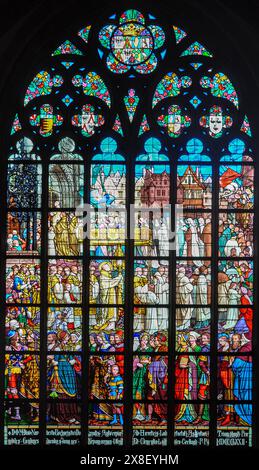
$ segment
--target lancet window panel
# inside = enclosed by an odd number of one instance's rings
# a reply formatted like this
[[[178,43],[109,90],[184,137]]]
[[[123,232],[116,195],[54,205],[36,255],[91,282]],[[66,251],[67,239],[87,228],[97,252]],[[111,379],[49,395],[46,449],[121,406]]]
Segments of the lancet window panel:
[[[3,383],[1,412],[4,419],[3,445],[25,445],[142,446],[241,446],[250,447],[255,445],[255,377],[257,365],[254,351],[256,303],[255,214],[255,158],[253,117],[240,97],[236,77],[219,65],[221,57],[214,57],[213,44],[194,37],[190,23],[176,26],[140,4],[139,9],[117,10],[109,15],[84,24],[50,50],[48,58],[27,81],[14,114],[9,139],[10,144],[6,162],[5,229],[4,285],[6,297],[3,303]]]

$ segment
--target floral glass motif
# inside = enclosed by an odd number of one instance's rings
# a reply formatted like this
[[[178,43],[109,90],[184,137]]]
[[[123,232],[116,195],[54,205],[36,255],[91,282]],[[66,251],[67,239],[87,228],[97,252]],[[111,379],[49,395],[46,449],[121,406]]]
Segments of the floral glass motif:
[[[68,54],[83,55],[83,54],[71,41],[67,40],[59,46],[53,53],[52,56],[63,55]]]
[[[147,119],[146,115],[144,115],[140,125],[139,132],[139,136],[146,132],[150,130],[150,129]]]
[[[212,57],[212,55],[203,45],[196,41],[187,48],[181,55],[182,56],[196,55],[208,57]]]
[[[244,133],[250,137],[252,137],[252,134],[250,124],[247,116],[245,116],[242,124],[240,130]]]
[[[210,87],[211,94],[218,98],[222,98],[226,99],[232,103],[238,110],[239,104],[237,93],[233,85],[227,76],[224,73],[220,72],[215,74],[212,78],[207,76],[202,77],[200,81],[201,87],[206,89]]]
[[[200,123],[201,127],[208,128],[209,130],[209,134],[211,137],[218,138],[222,136],[223,132],[224,129],[229,128],[232,126],[233,122],[232,118],[230,116],[224,115],[221,107],[216,105],[214,105],[210,108],[208,116],[202,116],[200,119]]]
[[[102,100],[109,108],[111,105],[111,100],[109,92],[104,82],[100,76],[95,72],[88,72],[84,78],[80,75],[75,75],[72,80],[73,85],[76,87],[82,87],[85,95],[89,96],[93,96]]]
[[[157,58],[153,50],[161,48],[165,40],[165,34],[160,26],[147,24],[143,15],[139,12],[135,10],[126,10],[120,17],[118,27],[114,24],[109,24],[102,28],[99,34],[99,40],[103,47],[110,50],[106,63],[109,70],[115,73],[126,73],[132,68],[137,72],[141,74],[147,74],[153,72],[157,66]]]
[[[179,44],[187,35],[187,33],[183,30],[180,28],[176,26],[173,26],[174,34],[175,34],[176,44]]]
[[[12,135],[21,130],[22,128],[22,126],[19,119],[18,112],[15,116],[12,126],[10,135],[11,134]]]
[[[63,78],[59,75],[54,75],[51,79],[51,75],[48,72],[43,70],[38,73],[32,81],[29,86],[26,92],[24,102],[25,106],[32,100],[38,97],[51,94],[53,87],[60,87],[63,83]]]
[[[191,105],[196,109],[201,103],[201,100],[198,98],[200,97],[194,96],[189,100]]]
[[[123,133],[121,121],[119,115],[117,114],[115,118],[114,124],[113,126],[113,130],[118,133],[122,136],[123,136]]]
[[[161,115],[156,119],[159,125],[166,128],[168,135],[175,138],[179,136],[182,132],[184,128],[191,126],[191,118],[186,115],[182,115],[181,108],[177,105],[171,105],[168,109],[168,113],[165,115]]]
[[[69,95],[65,95],[62,99],[62,101],[67,107],[71,105],[70,104],[74,101],[73,98],[72,99]]]
[[[178,96],[181,92],[181,88],[187,88],[191,86],[192,82],[191,78],[187,76],[184,76],[180,78],[173,72],[168,72],[162,79],[157,86],[153,97],[152,107],[156,106],[160,101],[166,98]]]
[[[104,123],[104,119],[102,115],[98,114],[95,113],[95,107],[89,104],[82,106],[82,110],[81,114],[75,115],[72,118],[72,125],[81,128],[81,132],[83,136],[87,137],[91,137],[95,132],[95,128],[97,128],[103,125]]]
[[[79,31],[78,34],[79,37],[81,37],[85,43],[88,43],[88,39],[91,28],[91,25],[89,25]]]
[[[135,90],[134,89],[130,89],[128,92],[128,95],[124,97],[124,101],[129,118],[130,122],[132,122],[136,111],[137,106],[139,102],[139,98],[136,94]]]
[[[40,106],[40,114],[33,114],[30,118],[30,125],[39,127],[39,132],[42,137],[49,137],[53,132],[55,127],[58,127],[62,125],[63,121],[63,117],[60,115],[55,115],[54,112],[52,105],[47,104]]]

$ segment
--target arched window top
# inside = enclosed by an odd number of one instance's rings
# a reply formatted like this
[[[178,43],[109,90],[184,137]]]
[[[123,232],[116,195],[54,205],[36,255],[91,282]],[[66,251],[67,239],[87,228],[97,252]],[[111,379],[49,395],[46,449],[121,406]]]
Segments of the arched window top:
[[[92,159],[94,161],[123,161],[125,160],[123,156],[119,154],[116,153],[117,148],[117,144],[116,140],[110,137],[107,137],[102,140],[100,144],[100,149],[102,153],[94,155]]]
[[[160,153],[162,146],[159,139],[152,137],[148,139],[147,139],[144,144],[144,148],[146,152],[145,154],[139,155],[136,159],[137,162],[143,161],[156,162],[160,162],[167,161],[170,159],[165,155]]]
[[[83,160],[82,156],[76,153],[74,153],[75,147],[75,141],[68,137],[64,137],[66,138],[61,139],[59,143],[58,144],[58,148],[60,152],[60,153],[52,155],[50,159],[51,160]]]
[[[220,161],[225,162],[249,162],[253,161],[253,160],[252,156],[245,154],[246,148],[244,141],[238,138],[237,138],[235,139],[234,139],[229,143],[228,148],[229,154],[225,155],[220,158]]]
[[[21,139],[16,143],[16,148],[17,152],[9,156],[9,160],[26,160],[39,161],[42,159],[37,154],[33,153],[32,152],[34,145],[31,139],[25,137]]]
[[[130,134],[133,125],[138,137],[149,131],[176,139],[191,135],[195,128],[197,138],[202,134],[219,140],[225,136],[241,133],[248,138],[252,136],[249,120],[240,103],[237,90],[232,78],[214,62],[214,55],[205,45],[191,37],[187,29],[175,25],[171,27],[172,35],[166,34],[167,28],[159,24],[159,19],[150,13],[136,13],[130,9],[121,14],[117,13],[103,21],[104,26],[87,25],[81,28],[73,38],[68,39],[55,49],[50,60],[50,65],[40,69],[28,85],[25,93],[24,104],[29,113],[24,115],[22,109],[18,110],[14,117],[11,134],[22,133],[28,126],[28,114],[30,128],[33,134],[46,138],[65,133],[66,128],[77,134],[90,138],[107,131],[110,124],[113,131],[124,137]],[[146,93],[142,93],[142,84],[150,89],[149,100],[152,109],[147,113]],[[167,59],[169,49],[174,51],[175,67],[169,67]],[[88,57],[89,48],[96,48],[95,65]],[[116,109],[118,100],[124,101],[124,109]],[[144,18],[144,23],[139,23],[139,15]],[[154,71],[159,72],[153,81]],[[124,117],[125,107],[128,115]]]
[[[202,154],[203,150],[203,144],[201,140],[196,138],[192,138],[194,139],[191,139],[187,142],[186,147],[187,154],[184,154],[179,157],[179,161],[185,162],[183,161],[190,162],[194,161],[203,162],[207,162],[211,161],[211,159],[208,155]]]

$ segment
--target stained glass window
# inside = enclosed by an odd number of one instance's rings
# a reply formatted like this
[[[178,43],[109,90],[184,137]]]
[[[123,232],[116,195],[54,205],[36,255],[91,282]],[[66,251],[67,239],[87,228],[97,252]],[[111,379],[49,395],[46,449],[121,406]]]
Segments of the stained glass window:
[[[7,165],[5,252],[5,304],[3,308],[5,341],[3,347],[4,390],[1,396],[4,419],[4,445],[35,445],[144,446],[253,446],[255,441],[254,401],[254,299],[255,275],[254,218],[255,214],[254,177],[253,117],[246,108],[236,77],[219,65],[220,59],[204,38],[193,37],[189,23],[175,26],[173,16],[168,23],[144,9],[119,9],[91,25],[89,21],[49,49],[48,65],[38,64],[38,71],[26,76],[23,94],[12,117]]]

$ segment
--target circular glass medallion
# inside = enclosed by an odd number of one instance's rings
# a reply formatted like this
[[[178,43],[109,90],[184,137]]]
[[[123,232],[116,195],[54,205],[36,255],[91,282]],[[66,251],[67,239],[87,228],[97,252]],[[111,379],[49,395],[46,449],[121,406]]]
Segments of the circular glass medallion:
[[[150,56],[153,50],[153,38],[151,32],[141,24],[131,22],[133,23],[127,23],[122,25],[117,28],[111,38],[111,48],[114,55],[116,59],[126,65],[136,65],[141,63],[147,60]]]

